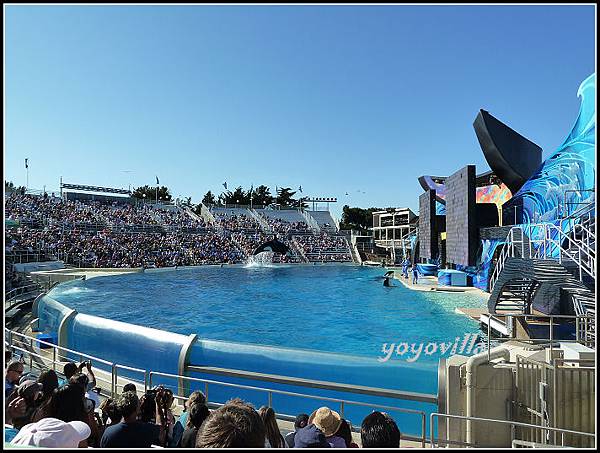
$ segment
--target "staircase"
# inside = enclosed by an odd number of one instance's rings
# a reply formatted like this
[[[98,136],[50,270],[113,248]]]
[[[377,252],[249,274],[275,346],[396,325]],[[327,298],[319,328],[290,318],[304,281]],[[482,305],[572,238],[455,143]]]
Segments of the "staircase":
[[[261,216],[257,213],[255,209],[248,209],[248,211],[254,220],[256,220],[260,226],[263,232],[267,234],[274,234],[273,230],[266,220]]]
[[[505,244],[489,280],[490,295],[488,303],[489,313],[531,313],[533,309],[546,314],[568,314],[577,316],[577,338],[581,343],[593,346],[595,339],[595,294],[596,272],[595,216],[588,206],[585,210],[578,211],[578,215],[560,220],[557,225],[551,223],[520,225],[512,227],[507,236]]]
[[[310,227],[314,234],[320,234],[321,229],[320,228],[318,224],[315,220],[307,211],[303,210],[299,210],[300,213],[303,217],[308,226]]]

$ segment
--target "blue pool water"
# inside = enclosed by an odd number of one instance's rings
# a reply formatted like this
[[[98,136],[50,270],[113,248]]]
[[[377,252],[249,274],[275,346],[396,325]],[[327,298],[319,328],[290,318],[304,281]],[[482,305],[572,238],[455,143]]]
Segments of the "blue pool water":
[[[454,312],[456,307],[485,307],[485,301],[480,295],[471,293],[444,293],[411,291],[398,282],[394,288],[383,288],[381,277],[385,271],[381,269],[352,266],[334,265],[328,266],[224,267],[207,267],[164,272],[128,274],[70,282],[54,289],[49,296],[80,312],[186,335],[196,333],[200,338],[325,351],[381,358],[382,343],[410,343],[449,342],[479,330],[476,323]],[[418,359],[437,363],[439,355],[423,356]],[[390,360],[407,358],[394,355]]]
[[[233,369],[428,394],[437,394],[437,365],[440,357],[448,357],[453,353],[470,354],[463,349],[465,335],[477,339],[478,324],[455,312],[456,307],[485,307],[486,299],[476,293],[444,293],[411,291],[398,282],[391,289],[383,286],[384,269],[343,265],[301,266],[276,266],[267,267],[215,266],[119,275],[64,283],[53,289],[39,306],[41,329],[54,333],[71,306],[79,313],[66,324],[66,346],[113,362],[154,371],[177,374],[179,353],[189,334],[198,334],[198,339],[190,350],[188,364]],[[277,412],[290,415],[309,413],[325,403],[341,410],[335,402],[319,401],[323,396],[368,404],[364,406],[347,404],[343,415],[356,425],[378,404],[422,411],[427,414],[438,410],[434,404],[272,383],[250,379],[216,376],[206,373],[191,372],[190,377],[213,380],[313,395],[317,400],[273,393],[272,405]],[[215,385],[210,386],[210,402],[224,402],[236,395],[258,406],[267,403],[265,392]],[[420,415],[386,409],[400,425],[403,432],[419,436],[421,431]],[[177,386],[173,379],[159,376],[151,382]],[[386,361],[382,348],[383,343],[394,346]],[[191,382],[190,389],[204,389],[203,384]],[[424,346],[435,346],[430,355],[424,354]],[[446,344],[446,352],[442,354],[435,344]],[[130,324],[156,329],[138,328]]]

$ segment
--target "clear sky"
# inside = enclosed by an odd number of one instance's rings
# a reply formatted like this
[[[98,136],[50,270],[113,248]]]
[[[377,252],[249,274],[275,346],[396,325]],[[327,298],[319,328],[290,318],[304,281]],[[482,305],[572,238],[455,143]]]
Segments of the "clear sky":
[[[177,196],[190,196],[197,204],[208,189],[220,194],[225,180],[229,187],[257,185],[303,187],[304,195],[338,197],[339,203],[331,210],[339,214],[343,204],[365,207],[408,206],[417,211],[420,174],[447,175],[467,164],[476,164],[478,174],[488,169],[471,124],[482,107],[542,147],[545,158],[563,141],[575,120],[579,109],[578,84],[595,71],[595,6],[85,6],[5,6],[4,59],[4,147],[5,179],[22,186],[26,181],[24,158],[29,158],[29,188],[58,190],[61,175],[64,182],[115,187],[154,185],[156,176]]]

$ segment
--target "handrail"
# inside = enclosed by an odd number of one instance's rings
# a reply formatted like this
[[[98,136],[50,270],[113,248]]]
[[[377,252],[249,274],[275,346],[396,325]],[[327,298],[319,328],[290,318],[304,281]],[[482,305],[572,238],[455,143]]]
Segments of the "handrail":
[[[273,394],[279,394],[319,400],[337,402],[341,404],[341,415],[344,411],[344,405],[353,405],[379,408],[421,416],[422,435],[418,438],[403,435],[404,439],[421,441],[424,447],[426,439],[426,415],[424,411],[385,405],[334,398],[245,385],[151,371],[119,364],[102,359],[29,336],[20,332],[11,330],[5,327],[5,343],[9,349],[26,353],[30,356],[30,365],[33,357],[40,359],[42,367],[50,363],[55,370],[56,365],[64,361],[56,360],[67,356],[59,353],[57,358],[57,350],[77,355],[80,360],[84,358],[106,365],[110,368],[110,381],[98,375],[97,380],[109,384],[112,397],[118,391],[118,369],[127,370],[144,374],[144,389],[152,388],[152,376],[160,376],[197,381],[209,384],[256,390]],[[432,395],[392,390],[318,381],[257,373],[251,373],[247,378],[272,382],[284,382],[291,385],[342,391],[349,393],[362,394],[437,404],[437,397]],[[44,356],[35,352],[33,346],[34,342],[52,348],[52,357]],[[249,373],[236,370],[228,370],[206,367],[187,367],[186,370],[192,371],[209,372],[219,370],[237,372],[245,374]],[[183,396],[177,395],[177,399],[188,399]],[[17,341],[24,346],[18,346]],[[260,380],[259,375],[265,378]],[[205,392],[208,400],[208,391]],[[25,348],[29,343],[29,349]]]
[[[272,394],[277,394],[331,402],[340,403],[340,414],[343,418],[345,405],[353,405],[365,407],[372,407],[406,413],[420,415],[422,422],[421,426],[422,434],[420,439],[423,447],[425,447],[426,435],[425,412],[421,410],[409,409],[392,406],[360,402],[337,398],[299,393],[276,389],[237,384],[192,377],[184,376],[183,379],[205,384],[205,395],[208,395],[208,385],[210,384],[247,390],[266,392],[268,397],[268,405],[272,407]],[[153,375],[177,379],[181,378],[179,376],[167,373],[155,372],[150,372],[149,379],[150,377],[149,386],[152,387],[152,377]]]
[[[531,428],[563,434],[563,443],[564,441],[564,434],[576,435],[595,438],[596,434],[587,432],[577,431],[561,428],[556,428],[508,420],[502,420],[477,417],[437,413],[430,413],[430,438],[431,448],[436,448],[441,443],[447,445],[451,444],[476,447],[476,444],[467,444],[466,442],[447,440],[438,440],[436,446],[436,438],[434,430],[434,419],[442,417],[445,418],[483,422],[493,423],[503,425],[510,425],[512,428],[517,426],[520,427]]]
[[[350,393],[361,394],[372,396],[384,397],[437,404],[438,398],[436,395],[363,386],[323,381],[269,374],[223,368],[189,365],[185,370],[201,373],[213,374],[222,376],[244,378],[254,380],[312,388],[339,391]]]

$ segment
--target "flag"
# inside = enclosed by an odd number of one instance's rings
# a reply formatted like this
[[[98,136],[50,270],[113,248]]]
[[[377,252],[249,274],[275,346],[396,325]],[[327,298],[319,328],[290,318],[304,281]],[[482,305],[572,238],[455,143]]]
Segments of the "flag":
[[[223,185],[226,190],[227,190],[227,182],[224,182]]]
[[[159,179],[157,175],[156,178],[156,184],[159,185]]]
[[[28,158],[25,158],[25,168],[28,169]]]
[[[302,192],[302,188],[303,187],[299,186],[299,190],[301,194],[303,191]]]

